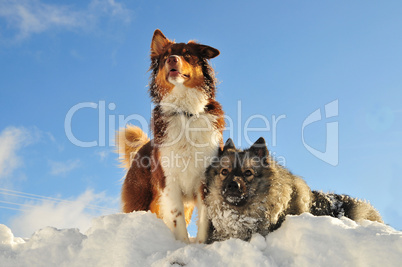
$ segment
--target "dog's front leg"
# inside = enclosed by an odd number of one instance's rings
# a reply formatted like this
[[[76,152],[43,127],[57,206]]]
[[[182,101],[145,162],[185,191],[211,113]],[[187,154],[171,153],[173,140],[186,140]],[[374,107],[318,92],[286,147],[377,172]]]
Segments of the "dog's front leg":
[[[202,192],[197,194],[197,200],[198,220],[198,228],[196,242],[199,243],[205,243],[207,238],[209,224],[207,216],[207,209],[203,199],[203,194]]]
[[[176,239],[186,243],[189,243],[188,233],[187,232],[185,218],[184,213],[184,209],[182,193],[178,185],[174,183],[166,186],[161,197],[160,202],[162,210],[163,219],[166,225],[170,228],[174,235]]]

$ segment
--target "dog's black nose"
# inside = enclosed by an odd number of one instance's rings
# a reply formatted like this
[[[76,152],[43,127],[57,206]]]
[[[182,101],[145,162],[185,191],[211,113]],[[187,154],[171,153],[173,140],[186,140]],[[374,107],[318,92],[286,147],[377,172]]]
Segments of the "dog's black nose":
[[[227,186],[227,190],[230,192],[234,192],[238,191],[240,187],[238,183],[235,181],[231,181]]]

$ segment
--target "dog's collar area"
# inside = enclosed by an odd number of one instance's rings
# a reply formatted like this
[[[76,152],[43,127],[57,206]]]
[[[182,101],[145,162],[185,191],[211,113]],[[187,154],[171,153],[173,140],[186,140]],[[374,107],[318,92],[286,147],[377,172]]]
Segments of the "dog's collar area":
[[[170,115],[174,116],[179,115],[183,115],[190,118],[191,117],[196,116],[195,114],[185,111],[180,111],[178,112],[174,112]]]

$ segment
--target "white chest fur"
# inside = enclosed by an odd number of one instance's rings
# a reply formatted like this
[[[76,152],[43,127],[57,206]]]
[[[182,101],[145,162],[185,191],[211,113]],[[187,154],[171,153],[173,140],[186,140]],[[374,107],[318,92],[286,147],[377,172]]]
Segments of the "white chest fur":
[[[193,114],[199,114],[203,112],[205,106],[208,102],[208,100],[204,93],[199,90],[193,88],[189,88],[183,85],[184,84],[179,84],[174,87],[170,93],[163,98],[160,104],[164,113],[168,114],[178,112],[187,112]]]
[[[219,130],[214,127],[217,117],[204,112],[204,108],[207,103],[207,99],[203,93],[198,90],[181,86],[175,86],[171,93],[162,100],[161,104],[163,112],[166,114],[185,112],[193,114],[191,117],[184,114],[178,114],[168,117],[167,126],[163,142],[160,148],[160,162],[165,174],[167,184],[177,183],[186,197],[193,198],[199,188],[204,177],[204,172],[217,152],[221,136]]]

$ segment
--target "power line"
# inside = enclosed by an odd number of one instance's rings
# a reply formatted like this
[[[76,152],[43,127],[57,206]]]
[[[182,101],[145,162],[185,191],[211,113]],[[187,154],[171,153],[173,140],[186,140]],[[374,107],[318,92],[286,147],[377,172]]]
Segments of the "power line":
[[[55,198],[44,196],[33,194],[23,192],[4,188],[0,188],[0,194],[22,198],[34,200],[45,201],[55,202],[64,203],[76,203],[73,201]],[[89,204],[85,206],[86,208],[91,209],[116,213],[117,211],[114,209],[106,208],[101,206]],[[17,205],[19,204],[17,203],[13,203]],[[35,206],[30,206],[33,207],[37,207]]]
[[[3,206],[0,206],[0,208],[12,210],[23,211],[29,211],[25,209],[20,209]]]
[[[37,206],[25,204],[12,202],[6,201],[4,201],[0,200],[0,203],[8,204],[12,205],[16,205],[26,207],[35,207]]]

